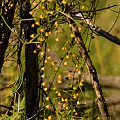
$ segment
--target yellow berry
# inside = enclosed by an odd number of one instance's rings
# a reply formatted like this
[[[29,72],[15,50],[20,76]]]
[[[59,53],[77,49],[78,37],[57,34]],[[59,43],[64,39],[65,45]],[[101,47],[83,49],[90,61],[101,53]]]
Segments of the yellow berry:
[[[35,51],[34,49],[33,53],[37,53],[36,49]]]
[[[81,79],[81,82],[84,82],[84,79]]]
[[[48,61],[46,60],[43,62],[48,63]]]
[[[74,86],[73,89],[74,90],[76,90],[78,88]]]
[[[54,11],[50,11],[50,14],[53,15]]]
[[[64,109],[66,107],[66,103],[64,103],[63,106]]]
[[[51,57],[49,55],[47,59],[50,60],[51,60]]]
[[[55,70],[57,71],[58,69],[56,66]]]
[[[45,54],[44,51],[39,53],[42,55],[43,56]]]
[[[58,75],[58,79],[61,79],[62,78],[60,74]]]
[[[44,107],[48,109],[49,109],[49,105],[48,105],[46,106]]]
[[[57,32],[60,33],[60,30],[58,28]]]
[[[45,40],[42,38],[39,39],[41,42]]]
[[[66,47],[62,47],[62,50],[66,50]]]
[[[49,97],[44,98],[48,101],[49,101]]]
[[[84,9],[85,8],[83,4],[81,8]]]
[[[38,47],[36,48],[41,49],[41,46],[39,45],[36,46]]]
[[[69,59],[69,55],[67,55],[66,58]]]
[[[80,82],[79,85],[82,86],[83,86],[83,82]]]
[[[80,75],[81,75],[81,71],[78,71],[77,74]]]
[[[79,27],[78,30],[81,31],[83,29]]]
[[[47,87],[46,88],[45,86],[44,91],[47,91]]]
[[[56,20],[55,25],[57,28],[58,26],[58,22]]]
[[[49,31],[49,35],[53,34],[51,33],[53,32]]]
[[[77,97],[74,93],[73,98],[76,99],[77,99]]]
[[[44,31],[43,27],[40,31],[40,32],[44,32]]]
[[[75,54],[72,54],[72,57],[75,57]]]
[[[45,77],[44,73],[43,75],[41,75],[42,78],[46,78]]]
[[[47,31],[45,34],[45,36],[48,36],[49,35]]]
[[[68,63],[66,62],[64,62],[65,67]]]
[[[75,115],[78,115],[77,111],[76,113],[75,111]]]
[[[34,38],[34,34],[33,34],[29,36],[32,38]]]
[[[53,118],[50,116],[48,116],[48,120],[51,120]]]
[[[59,38],[54,39],[58,42],[59,40]]]
[[[72,75],[70,74],[68,74],[68,77],[72,77]]]
[[[66,0],[63,0],[62,3],[65,4],[67,3]]]
[[[70,107],[66,107],[66,110],[70,109],[68,108]]]
[[[74,110],[73,108],[73,112],[76,112],[75,108]]]
[[[61,102],[59,100],[58,104],[61,105]]]
[[[39,25],[39,22],[38,21],[34,24]]]
[[[58,80],[58,83],[61,84],[62,82],[62,80]]]
[[[77,93],[76,96],[77,98],[79,95],[79,93]]]
[[[76,36],[72,33],[71,32],[71,37],[75,37]]]
[[[10,4],[10,7],[13,7],[14,5],[15,4]]]
[[[32,15],[33,15],[33,11],[30,11],[29,14]]]
[[[77,105],[80,105],[80,101],[77,101]]]
[[[43,81],[42,86],[45,86],[45,82],[44,83]]]
[[[61,93],[59,91],[58,96],[61,96]]]
[[[64,102],[64,98],[62,98],[61,101]]]
[[[42,5],[41,9],[45,9],[44,5],[43,7]]]
[[[76,63],[75,67],[77,68],[78,66]]]
[[[44,71],[45,69],[45,67],[42,67],[41,70]]]
[[[31,4],[36,5],[37,3],[35,1]]]
[[[65,101],[66,102],[69,100],[66,98]]]

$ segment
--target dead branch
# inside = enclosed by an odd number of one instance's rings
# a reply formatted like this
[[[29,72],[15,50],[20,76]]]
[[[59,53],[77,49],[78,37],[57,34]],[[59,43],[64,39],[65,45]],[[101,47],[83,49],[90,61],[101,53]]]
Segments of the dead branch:
[[[92,30],[97,33],[101,36],[105,37],[106,39],[110,40],[112,42],[117,44],[120,45],[120,39],[115,36],[111,35],[111,34],[103,30],[102,29],[91,22],[89,19],[85,18],[85,16],[83,14],[79,12],[79,13],[76,11],[75,10],[72,12],[72,14],[76,14],[75,16],[76,16],[82,20],[83,20],[84,23],[87,24],[91,29]],[[77,14],[76,13],[77,13]]]
[[[99,83],[96,70],[92,63],[92,62],[89,56],[85,46],[81,35],[78,30],[77,26],[73,20],[71,19],[71,15],[69,7],[67,5],[66,14],[67,14],[66,17],[68,21],[68,22],[73,34],[74,34],[75,38],[75,41],[77,44],[79,52],[80,53],[82,57],[85,61],[87,67],[92,81],[93,87],[95,91],[97,97],[97,101],[99,109],[101,113],[103,120],[110,120],[109,114],[107,108],[105,100],[103,96],[103,95],[100,84]]]
[[[0,87],[0,91],[6,89],[7,88],[11,88],[14,84],[15,82],[12,83],[7,85],[1,88]]]

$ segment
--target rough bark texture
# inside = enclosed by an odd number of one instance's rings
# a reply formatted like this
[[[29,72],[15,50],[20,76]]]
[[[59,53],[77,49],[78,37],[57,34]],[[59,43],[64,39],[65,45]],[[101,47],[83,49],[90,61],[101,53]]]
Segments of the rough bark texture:
[[[115,36],[114,36],[107,32],[103,30],[94,24],[88,19],[84,16],[83,15],[82,13],[77,13],[75,16],[79,17],[84,23],[88,25],[91,29],[92,30],[96,32],[101,36],[116,44],[120,45],[120,39]],[[74,10],[75,11],[71,14],[75,14],[76,11]]]
[[[104,120],[110,120],[109,114],[107,108],[105,100],[103,96],[103,95],[100,84],[99,83],[96,70],[92,63],[92,62],[89,56],[85,46],[82,38],[80,33],[79,32],[77,27],[75,23],[71,18],[70,20],[71,15],[70,14],[69,8],[66,8],[69,10],[66,10],[66,13],[68,17],[67,18],[69,25],[72,31],[75,36],[75,40],[77,44],[79,52],[80,52],[81,56],[85,61],[87,67],[90,75],[91,77],[92,82],[93,86],[94,89],[97,97],[97,101],[99,109],[101,113],[101,115],[103,119]]]
[[[11,31],[6,25],[1,16],[2,15],[8,25],[12,28],[12,23],[14,16],[15,8],[17,1],[18,0],[12,0],[14,1],[8,0],[8,2],[5,2],[4,0],[3,4],[5,5],[2,5],[2,1],[0,1],[0,15],[1,13],[0,18],[0,71],[1,73],[1,69],[2,67],[4,62],[4,58],[5,52],[7,48],[9,39],[11,32]],[[10,8],[10,4],[13,4],[12,8],[11,6]]]
[[[26,117],[28,118],[32,118],[32,120],[36,119],[37,112],[39,107],[38,94],[38,68],[37,70],[38,62],[38,57],[37,53],[34,53],[34,51],[36,48],[36,44],[30,43],[32,44],[26,44],[25,51],[25,70],[26,74],[25,72],[26,84]],[[32,20],[27,20],[29,21],[25,21],[22,23],[24,31],[25,38],[26,42],[29,42],[31,38],[30,37],[31,34],[36,34],[36,27],[31,27],[31,25],[36,21]],[[21,3],[22,3],[21,16],[22,19],[29,19],[33,17],[29,14],[30,8],[30,2],[25,0],[22,0]]]

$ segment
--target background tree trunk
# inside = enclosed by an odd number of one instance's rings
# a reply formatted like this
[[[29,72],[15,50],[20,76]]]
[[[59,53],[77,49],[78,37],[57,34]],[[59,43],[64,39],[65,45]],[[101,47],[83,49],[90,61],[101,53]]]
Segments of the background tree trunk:
[[[30,43],[32,44],[26,44],[25,49],[25,70],[26,86],[26,97],[25,95],[26,99],[26,117],[28,118],[33,117],[32,119],[34,120],[36,117],[37,112],[39,107],[38,90],[38,68],[37,70],[38,62],[38,58],[37,53],[34,53],[34,50],[36,50],[36,44]],[[33,20],[27,20],[22,23],[23,25],[24,33],[26,42],[29,42],[31,38],[30,37],[31,34],[36,34],[36,28],[31,27],[32,23],[33,25],[35,21]],[[27,19],[34,18],[29,14],[30,8],[30,2],[25,0],[23,0],[21,5],[22,7],[21,15],[22,19]],[[35,116],[35,117],[32,116],[36,115]]]
[[[8,27],[5,23],[6,22],[9,26],[11,29],[12,27],[12,23],[14,16],[15,8],[17,1],[18,0],[13,0],[12,2],[10,1],[7,2],[3,1],[5,2],[0,1],[0,71],[1,73],[1,69],[2,67],[4,62],[4,58],[5,52],[7,48],[9,39],[11,32],[11,31]],[[11,3],[12,4],[14,5],[11,7],[9,7]]]

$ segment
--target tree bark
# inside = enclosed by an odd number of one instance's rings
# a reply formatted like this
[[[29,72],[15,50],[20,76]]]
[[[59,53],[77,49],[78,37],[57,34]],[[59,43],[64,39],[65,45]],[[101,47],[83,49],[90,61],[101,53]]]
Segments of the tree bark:
[[[7,26],[5,23],[5,22],[10,26],[8,27],[12,28],[12,22],[14,17],[15,7],[17,3],[17,0],[10,1],[10,0],[7,2],[4,1],[4,3],[2,3],[2,0],[0,3],[0,71],[1,73],[1,69],[2,67],[4,62],[4,58],[5,52],[7,48],[9,39],[11,32],[11,31]],[[13,4],[12,8],[11,6],[10,8],[10,4]],[[3,5],[1,4],[5,4]],[[4,21],[3,19],[4,17]]]
[[[107,108],[105,100],[103,96],[103,95],[100,84],[99,83],[96,70],[92,63],[92,62],[89,56],[85,46],[81,35],[78,30],[77,26],[73,20],[69,18],[71,18],[70,10],[69,12],[69,8],[67,5],[66,9],[67,7],[66,11],[67,17],[68,22],[73,34],[74,34],[76,43],[77,43],[78,48],[79,52],[80,53],[82,58],[84,59],[90,75],[92,81],[93,87],[95,91],[97,97],[97,101],[99,109],[101,113],[101,115],[103,119],[104,120],[110,120],[109,114]]]
[[[84,23],[90,27],[90,29],[97,33],[101,36],[116,44],[119,45],[120,45],[120,39],[115,36],[111,35],[110,33],[103,30],[99,27],[92,23],[90,20],[83,16],[83,14],[79,12],[79,14],[77,11],[77,15],[75,9],[74,12],[71,14],[75,14],[75,16],[76,16],[81,19]]]
[[[26,86],[26,97],[25,95],[26,99],[25,101],[26,105],[26,117],[28,118],[32,118],[32,120],[35,120],[37,116],[38,108],[39,110],[38,88],[38,67],[37,69],[38,65],[38,57],[37,53],[34,53],[34,50],[36,50],[36,44],[30,43],[31,44],[26,44],[25,49],[25,70]],[[29,42],[31,38],[30,37],[31,34],[36,34],[37,30],[36,26],[35,28],[32,27],[30,26],[36,22],[33,20],[27,20],[22,23],[24,31],[25,38],[26,42]],[[21,3],[21,8],[22,6],[21,13],[21,18],[23,19],[27,19],[34,18],[29,14],[30,10],[30,2],[25,0],[22,0]],[[37,39],[33,40],[36,41],[36,40]]]

